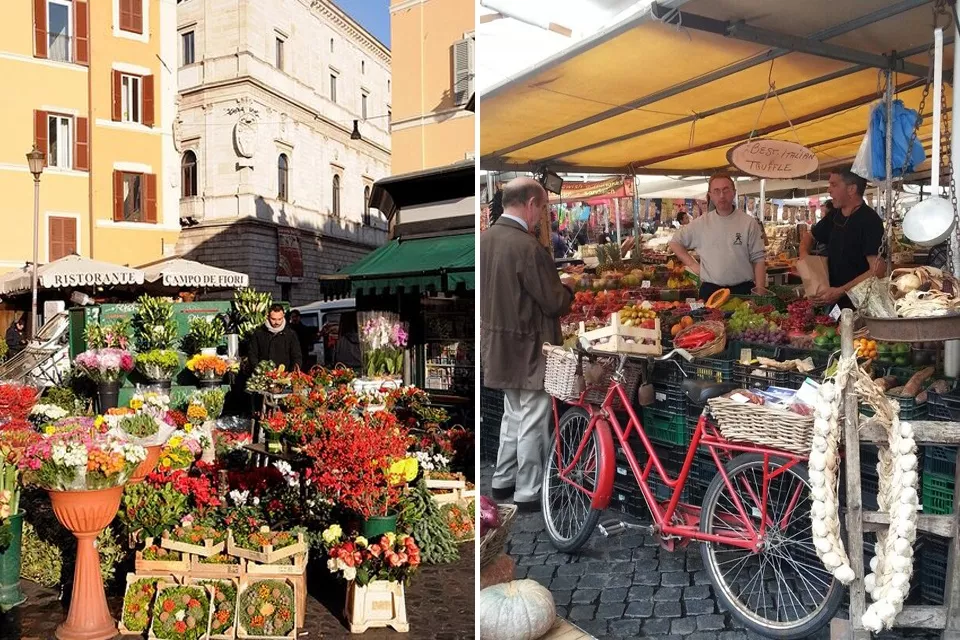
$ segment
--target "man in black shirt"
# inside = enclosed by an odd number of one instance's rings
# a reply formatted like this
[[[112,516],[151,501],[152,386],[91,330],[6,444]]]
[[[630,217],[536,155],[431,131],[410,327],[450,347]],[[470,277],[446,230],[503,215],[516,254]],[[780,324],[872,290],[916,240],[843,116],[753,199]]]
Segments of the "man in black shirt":
[[[826,215],[812,228],[812,235],[805,232],[801,240],[800,252],[801,258],[808,255],[815,241],[827,246],[827,262],[830,288],[814,299],[817,304],[831,305],[836,303],[842,308],[854,308],[846,293],[852,288],[877,272],[878,256],[884,233],[883,223],[878,214],[862,200],[867,181],[848,169],[834,169],[829,176],[829,191],[834,208],[827,211]]]

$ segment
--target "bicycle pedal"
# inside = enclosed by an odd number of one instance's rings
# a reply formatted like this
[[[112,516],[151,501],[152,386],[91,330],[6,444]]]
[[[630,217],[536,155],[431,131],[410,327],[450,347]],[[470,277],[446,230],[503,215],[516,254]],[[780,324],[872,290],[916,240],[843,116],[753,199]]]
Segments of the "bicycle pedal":
[[[625,522],[614,520],[610,520],[597,526],[601,534],[605,537],[610,537],[618,535],[626,531],[627,528]]]

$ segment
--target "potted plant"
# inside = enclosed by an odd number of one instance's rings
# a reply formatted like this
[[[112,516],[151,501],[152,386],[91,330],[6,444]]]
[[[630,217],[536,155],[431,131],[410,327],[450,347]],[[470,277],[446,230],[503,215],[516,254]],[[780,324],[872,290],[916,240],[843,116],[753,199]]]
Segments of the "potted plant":
[[[201,387],[206,387],[219,385],[222,378],[230,368],[230,364],[225,359],[215,355],[202,355],[198,354],[190,358],[187,362],[187,368],[197,376]]]
[[[127,634],[141,634],[149,628],[151,608],[156,591],[158,577],[139,578],[134,574],[128,574],[121,617],[120,632]]]
[[[364,521],[364,532],[368,537],[396,528],[397,508],[409,468],[416,465],[415,459],[407,459],[408,433],[391,414],[384,412],[355,414],[344,411],[329,411],[318,417],[319,423],[314,441],[303,449],[313,460],[313,482],[322,493],[339,496],[340,505],[358,514]],[[396,461],[403,461],[405,473],[399,473],[399,468],[393,466]]]
[[[224,338],[224,329],[223,324],[217,316],[210,317],[195,317],[190,319],[190,328],[183,340],[184,349],[189,353],[199,353],[203,355],[216,355],[219,346]]]
[[[6,612],[27,600],[20,588],[21,549],[23,522],[23,515],[19,508],[20,496],[18,460],[28,446],[40,438],[39,434],[28,429],[13,429],[5,428],[0,430],[0,612]]]
[[[178,341],[178,330],[176,321],[174,317],[174,305],[172,299],[146,295],[142,295],[137,301],[138,308],[133,318],[133,322],[138,352],[143,353],[155,350],[172,350],[176,348]]]
[[[45,437],[27,448],[18,463],[25,483],[35,485],[48,491],[54,513],[63,526],[77,538],[77,551],[72,598],[67,618],[58,628],[57,636],[70,637],[109,638],[116,634],[116,625],[107,606],[99,565],[99,555],[94,543],[98,535],[115,517],[120,504],[124,483],[146,457],[145,448],[102,433],[95,422],[93,429],[81,427]]]
[[[90,349],[76,356],[74,362],[81,374],[89,378],[97,384],[98,394],[98,410],[102,413],[108,409],[117,407],[118,403],[120,386],[123,379],[134,367],[133,357],[129,351],[117,348],[108,347],[99,349]]]
[[[361,319],[360,338],[362,347],[363,371],[369,378],[395,378],[403,374],[403,358],[409,337],[406,323],[400,322],[398,314],[381,312],[363,314]]]
[[[369,539],[363,536],[344,537],[340,526],[334,525],[323,532],[322,539],[328,556],[327,567],[330,572],[348,581],[345,615],[352,633],[360,633],[371,627],[391,627],[400,632],[407,632],[409,628],[406,617],[404,585],[420,564],[420,550],[412,536],[388,533]],[[385,620],[382,615],[382,611],[394,611],[393,617]]]

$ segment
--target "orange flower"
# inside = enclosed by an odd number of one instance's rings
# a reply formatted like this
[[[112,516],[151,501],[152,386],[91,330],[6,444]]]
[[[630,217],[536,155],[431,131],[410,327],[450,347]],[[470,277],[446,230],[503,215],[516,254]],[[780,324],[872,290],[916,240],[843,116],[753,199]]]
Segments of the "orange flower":
[[[165,612],[171,612],[175,609],[176,605],[173,600],[168,598],[164,600],[162,607]]]

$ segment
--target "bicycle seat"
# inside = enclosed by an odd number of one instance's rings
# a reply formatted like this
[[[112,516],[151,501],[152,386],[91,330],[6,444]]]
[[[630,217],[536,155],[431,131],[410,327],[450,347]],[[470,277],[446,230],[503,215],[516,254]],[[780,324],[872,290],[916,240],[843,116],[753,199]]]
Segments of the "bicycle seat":
[[[718,397],[737,389],[739,385],[729,382],[718,382],[710,380],[687,378],[682,381],[682,390],[689,400],[695,404],[705,404],[708,399]]]

